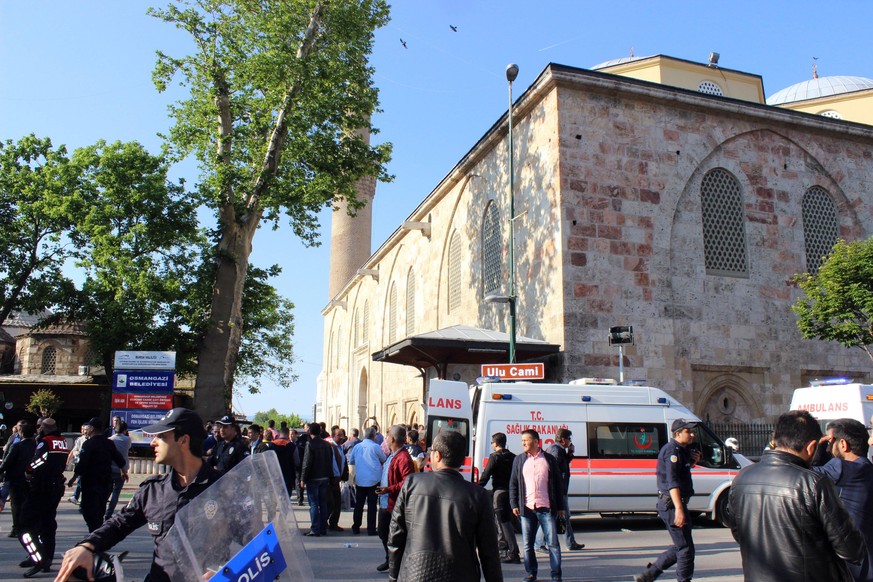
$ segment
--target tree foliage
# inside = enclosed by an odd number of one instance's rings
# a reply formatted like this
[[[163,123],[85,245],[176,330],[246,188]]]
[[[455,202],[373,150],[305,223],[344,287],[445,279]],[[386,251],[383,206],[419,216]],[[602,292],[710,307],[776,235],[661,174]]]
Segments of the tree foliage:
[[[356,200],[354,182],[368,175],[388,180],[384,167],[390,152],[388,145],[370,146],[366,137],[371,131],[370,117],[377,107],[377,92],[372,83],[369,61],[375,29],[387,22],[388,8],[384,0],[333,1],[321,0],[188,0],[149,10],[151,14],[187,32],[195,42],[193,54],[177,58],[160,52],[153,76],[158,91],[176,80],[190,91],[188,97],[171,107],[172,127],[167,138],[167,151],[176,158],[195,156],[201,168],[199,191],[215,213],[220,230],[208,326],[200,352],[195,397],[198,409],[208,416],[217,416],[227,410],[243,339],[243,308],[245,283],[254,234],[263,221],[277,228],[284,215],[296,235],[309,244],[317,244],[317,212],[339,198],[347,200],[352,211],[364,202]]]
[[[272,420],[276,422],[277,428],[284,420],[289,428],[298,428],[302,427],[305,421],[298,415],[294,413],[288,414],[280,414],[274,407],[266,411],[261,411],[256,413],[253,418],[254,422],[263,426],[267,426],[267,421]]]
[[[872,359],[871,346],[873,342],[873,239],[850,243],[839,241],[816,275],[802,274],[795,279],[804,293],[792,308],[798,318],[798,327],[804,338],[835,341],[847,347],[859,347]]]
[[[188,321],[178,316],[175,305],[185,300],[185,291],[192,284],[198,249],[206,242],[199,228],[196,214],[197,200],[187,195],[183,183],[172,183],[167,179],[168,165],[161,157],[152,155],[136,142],[110,144],[100,141],[96,145],[74,151],[72,162],[78,173],[81,205],[73,214],[75,224],[69,235],[74,244],[73,256],[84,280],[80,288],[65,301],[56,315],[48,320],[64,319],[84,322],[93,349],[108,372],[116,350],[160,350],[177,349],[177,340],[189,330]]]
[[[64,147],[54,148],[50,139],[29,135],[16,142],[9,140],[0,144],[0,250],[0,326],[13,311],[40,313],[68,291],[71,283],[62,275],[62,267],[72,250],[65,235],[72,226],[72,213],[80,204],[76,172],[71,164]]]
[[[28,404],[26,410],[39,416],[49,417],[54,415],[61,407],[63,403],[61,398],[53,391],[47,388],[42,388],[32,393]]]

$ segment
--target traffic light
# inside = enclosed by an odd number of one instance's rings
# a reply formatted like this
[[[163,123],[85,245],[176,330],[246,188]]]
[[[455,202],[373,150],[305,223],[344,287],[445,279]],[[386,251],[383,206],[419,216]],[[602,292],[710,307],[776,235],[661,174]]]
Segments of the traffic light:
[[[634,344],[633,326],[614,326],[609,329],[609,345]]]

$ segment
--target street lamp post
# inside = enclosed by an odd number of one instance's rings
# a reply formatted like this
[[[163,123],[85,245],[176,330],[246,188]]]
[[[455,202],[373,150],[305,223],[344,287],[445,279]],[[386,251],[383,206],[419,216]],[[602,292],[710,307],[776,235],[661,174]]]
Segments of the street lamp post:
[[[513,150],[513,110],[512,85],[517,77],[520,68],[515,64],[509,64],[506,69],[506,76],[508,83],[509,104],[508,109],[508,163],[509,185],[509,253],[510,287],[509,299],[510,317],[509,350],[509,363],[516,363],[516,311],[517,293],[515,273],[514,224],[515,213],[514,204],[514,173]]]

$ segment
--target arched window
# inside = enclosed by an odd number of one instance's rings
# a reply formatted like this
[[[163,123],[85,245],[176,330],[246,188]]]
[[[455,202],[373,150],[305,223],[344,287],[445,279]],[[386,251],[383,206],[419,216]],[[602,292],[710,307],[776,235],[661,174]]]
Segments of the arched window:
[[[702,93],[719,96],[723,96],[723,92],[720,86],[716,83],[712,81],[701,81],[698,86],[698,91]]]
[[[448,309],[449,313],[455,313],[460,308],[461,302],[461,251],[460,238],[457,232],[451,236],[449,247],[448,278]]]
[[[389,344],[394,344],[397,338],[398,314],[398,299],[396,283],[392,284],[389,296]]]
[[[43,349],[41,364],[41,374],[52,375],[56,375],[57,353],[56,348],[50,346]]]
[[[501,283],[501,263],[502,245],[500,228],[499,215],[496,204],[492,201],[487,206],[483,217],[482,234],[482,268],[483,290],[484,295],[492,294],[498,291]]]
[[[707,173],[702,180],[701,189],[701,201],[704,249],[706,273],[710,275],[748,276],[748,272],[744,212],[739,182],[732,174],[720,167]]]
[[[357,307],[354,312],[353,323],[353,346],[356,348],[361,345],[360,336],[360,311]]]
[[[814,186],[805,193],[802,200],[802,216],[806,258],[807,272],[811,274],[816,274],[838,240],[839,233],[836,206],[826,190],[818,186]]]
[[[369,338],[369,303],[367,299],[364,304],[362,317],[361,330],[361,339],[362,345],[368,344]]]
[[[410,268],[408,272],[406,284],[406,336],[411,337],[415,332],[416,304],[415,306],[416,285],[415,280],[414,269]]]

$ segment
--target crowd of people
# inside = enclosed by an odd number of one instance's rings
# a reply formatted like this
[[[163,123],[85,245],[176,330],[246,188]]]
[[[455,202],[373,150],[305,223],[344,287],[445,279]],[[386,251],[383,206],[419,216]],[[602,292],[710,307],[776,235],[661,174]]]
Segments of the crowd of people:
[[[548,554],[550,580],[562,580],[560,532],[564,534],[566,551],[580,550],[568,517],[568,492],[574,448],[570,430],[561,429],[547,449],[534,429],[522,432],[520,454],[508,450],[506,434],[491,434],[492,453],[475,483],[460,472],[468,451],[466,437],[450,430],[437,433],[426,453],[424,427],[392,426],[383,433],[377,425],[349,431],[312,422],[297,430],[271,421],[242,429],[232,415],[204,424],[195,412],[179,407],[143,431],[151,436],[156,461],[171,468],[166,474],[146,479],[125,508],[115,512],[119,492],[126,480],[130,440],[125,423],[116,417],[107,431],[98,417],[82,425],[82,435],[71,448],[51,418],[17,423],[3,453],[0,511],[10,504],[13,531],[28,555],[21,563],[26,578],[50,570],[55,552],[56,513],[67,487],[76,487],[69,501],[79,504],[89,535],[65,554],[56,580],[87,576],[103,553],[145,524],[156,542],[149,582],[174,580],[172,554],[162,543],[179,509],[248,456],[274,451],[290,499],[309,504],[310,524],[304,536],[317,537],[344,531],[338,522],[342,509],[353,509],[351,534],[381,537],[385,558],[375,569],[387,573],[388,581],[503,580],[501,563],[523,563],[527,582],[538,580],[537,553]],[[739,545],[745,580],[798,580],[873,581],[873,465],[868,458],[870,439],[867,427],[851,418],[832,421],[823,435],[818,422],[806,411],[792,411],[779,417],[771,446],[760,462],[744,468],[732,483],[728,521]],[[679,419],[671,423],[671,439],[661,448],[657,465],[657,511],[670,534],[671,546],[634,578],[639,582],[652,582],[675,564],[678,581],[693,579],[695,553],[688,502],[694,494],[691,468],[700,460],[694,441],[697,422]],[[63,477],[68,464],[73,466],[73,478]],[[522,549],[515,538],[521,531]]]

